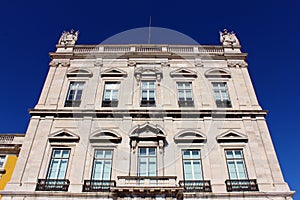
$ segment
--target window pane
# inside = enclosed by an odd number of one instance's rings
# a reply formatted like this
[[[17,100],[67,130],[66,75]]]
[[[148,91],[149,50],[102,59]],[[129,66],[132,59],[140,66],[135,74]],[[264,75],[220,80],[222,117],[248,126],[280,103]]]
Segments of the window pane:
[[[139,150],[141,150],[139,152],[141,153],[139,154],[143,156],[146,155],[146,148],[140,148]]]
[[[152,156],[154,155],[155,157],[156,153],[156,149],[154,148],[149,148],[149,155],[153,155]]]
[[[60,179],[64,179],[65,177],[66,170],[67,166],[68,160],[64,159],[60,161],[62,162],[61,163],[59,169],[57,178]]]

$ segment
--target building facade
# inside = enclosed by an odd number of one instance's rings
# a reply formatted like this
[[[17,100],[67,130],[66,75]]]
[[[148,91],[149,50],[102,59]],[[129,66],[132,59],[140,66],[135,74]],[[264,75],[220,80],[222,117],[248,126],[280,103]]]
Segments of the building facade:
[[[261,109],[256,97],[247,68],[246,53],[241,52],[241,47],[235,34],[226,30],[220,33],[221,45],[120,45],[77,45],[78,32],[71,31],[63,33],[56,47],[56,51],[50,54],[51,60],[48,74],[38,103],[30,112],[31,118],[17,165],[11,181],[1,193],[4,199],[279,199],[291,199],[293,194],[284,180],[269,133],[265,118],[267,112]]]

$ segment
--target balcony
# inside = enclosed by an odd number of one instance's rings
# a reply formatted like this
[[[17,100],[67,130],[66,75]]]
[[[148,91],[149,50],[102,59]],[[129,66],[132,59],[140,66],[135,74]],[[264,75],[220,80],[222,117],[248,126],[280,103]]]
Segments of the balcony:
[[[109,101],[105,100],[103,101],[102,102],[102,107],[117,107],[118,105],[118,100]]]
[[[256,181],[256,179],[246,179],[244,180],[227,180],[225,181],[226,187],[228,192],[235,192],[252,191],[258,191],[258,185]]]
[[[216,100],[216,104],[218,108],[231,108],[232,106],[231,101],[229,100]]]
[[[161,187],[162,186],[175,186],[176,184],[176,176],[118,176],[119,181],[119,185],[128,186],[157,186]]]
[[[36,191],[68,191],[69,185],[70,184],[69,180],[65,179],[38,179],[38,182],[36,186]]]
[[[116,182],[111,180],[84,180],[84,184],[82,190],[84,192],[97,192],[110,191],[111,188],[116,186]]]
[[[65,107],[79,107],[81,103],[81,100],[67,100],[65,103]]]
[[[179,107],[194,107],[194,101],[192,100],[179,100],[178,103]]]
[[[179,181],[179,185],[182,187],[184,187],[184,191],[187,192],[212,192],[211,185],[209,180],[186,180],[182,181]]]

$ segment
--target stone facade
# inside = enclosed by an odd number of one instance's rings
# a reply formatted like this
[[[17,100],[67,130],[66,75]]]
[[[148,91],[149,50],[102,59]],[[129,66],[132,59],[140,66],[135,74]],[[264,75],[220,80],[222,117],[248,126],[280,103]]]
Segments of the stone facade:
[[[220,33],[220,46],[178,45],[76,45],[78,33],[73,31],[64,32],[57,46],[56,52],[50,53],[51,59],[49,70],[40,98],[34,109],[30,110],[31,118],[22,150],[11,181],[1,193],[5,199],[156,199],[291,199],[293,194],[284,180],[278,163],[265,118],[267,112],[261,109],[256,97],[247,68],[246,53],[241,52],[240,44],[234,33],[226,31]]]

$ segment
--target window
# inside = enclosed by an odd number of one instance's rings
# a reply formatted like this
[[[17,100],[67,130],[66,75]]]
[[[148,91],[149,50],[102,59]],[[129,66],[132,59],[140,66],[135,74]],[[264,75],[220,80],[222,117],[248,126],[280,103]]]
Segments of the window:
[[[69,158],[70,153],[70,149],[53,149],[48,173],[47,178],[48,179],[65,179],[66,172]]]
[[[66,107],[79,107],[81,102],[82,93],[84,84],[84,82],[71,82],[69,86],[69,92],[68,90],[67,98],[65,104]]]
[[[194,104],[192,96],[192,83],[190,82],[177,82],[178,96],[178,102],[180,107],[189,107],[194,106]]]
[[[155,81],[142,81],[141,88],[141,106],[154,106],[155,104]]]
[[[6,157],[6,155],[0,155],[0,169],[3,168],[4,168]]]
[[[213,85],[213,89],[216,103],[217,107],[231,107],[231,100],[230,102],[227,86],[228,85],[224,82],[220,83],[220,82],[216,83],[212,83]]]
[[[138,175],[141,176],[156,176],[157,172],[156,152],[156,148],[139,148],[138,159]]]
[[[119,93],[119,89],[120,83],[118,82],[106,82],[105,85],[103,99],[102,103],[102,107],[117,107],[118,103]]]
[[[201,159],[200,150],[183,150],[182,153],[183,163],[184,175],[184,179],[187,180],[203,180],[202,169]]]
[[[234,180],[243,179],[248,179],[247,173],[246,170],[244,158],[242,150],[225,150],[227,165],[229,174],[229,178]]]
[[[113,151],[111,150],[96,150],[95,153],[94,159],[92,176],[92,180],[110,180],[111,176],[111,172],[112,162]]]

